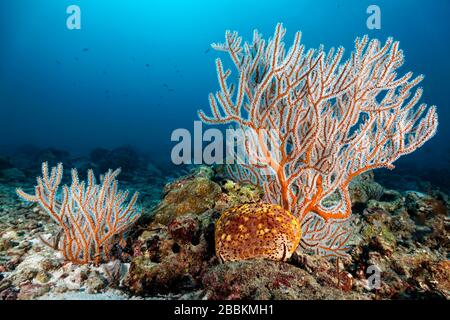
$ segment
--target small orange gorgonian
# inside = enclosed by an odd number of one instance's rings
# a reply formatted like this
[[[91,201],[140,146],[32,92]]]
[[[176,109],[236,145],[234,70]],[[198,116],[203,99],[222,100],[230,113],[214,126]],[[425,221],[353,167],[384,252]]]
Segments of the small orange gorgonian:
[[[322,255],[340,256],[345,254],[350,233],[346,222],[351,213],[351,202],[348,189],[351,179],[369,170],[380,168],[394,168],[393,163],[401,156],[412,152],[421,146],[435,134],[438,123],[435,106],[429,108],[424,104],[417,105],[422,93],[422,89],[413,90],[424,76],[413,77],[411,71],[398,78],[396,70],[403,64],[404,58],[398,42],[389,37],[383,46],[378,40],[369,40],[367,36],[356,39],[354,51],[344,61],[344,48],[326,50],[322,48],[306,50],[300,42],[301,34],[297,32],[292,46],[288,49],[283,42],[286,30],[278,23],[274,36],[267,41],[255,30],[252,43],[243,43],[237,32],[226,31],[225,43],[211,45],[214,49],[228,53],[238,72],[237,85],[228,85],[231,70],[225,70],[221,59],[216,60],[220,91],[209,96],[212,117],[199,110],[199,116],[203,122],[210,124],[234,124],[235,128],[253,131],[258,141],[256,152],[252,150],[249,140],[245,141],[246,156],[257,160],[228,165],[228,173],[238,181],[256,184],[263,188],[267,202],[280,204],[296,216],[302,227],[302,237],[300,245]]]
[[[66,260],[79,264],[93,263],[97,264],[109,260],[112,246],[119,241],[125,231],[139,218],[140,214],[135,206],[139,193],[135,193],[128,204],[124,203],[128,197],[128,191],[118,191],[118,183],[116,179],[120,172],[120,168],[114,171],[110,170],[101,178],[100,184],[97,184],[93,171],[89,169],[87,182],[80,182],[76,168],[72,170],[72,186],[63,185],[61,194],[57,193],[61,182],[64,167],[60,163],[49,172],[48,165],[45,161],[42,165],[42,177],[38,177],[34,195],[28,194],[17,188],[17,194],[26,201],[38,203],[61,227],[61,235],[56,238],[54,247],[62,252]],[[51,245],[45,239],[46,244]]]

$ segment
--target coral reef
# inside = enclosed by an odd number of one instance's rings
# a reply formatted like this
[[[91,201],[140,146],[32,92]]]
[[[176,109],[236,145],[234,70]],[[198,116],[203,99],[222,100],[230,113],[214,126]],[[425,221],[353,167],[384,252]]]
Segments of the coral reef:
[[[423,227],[419,224],[415,223],[413,217],[409,214],[404,202],[402,207],[394,213],[390,213],[381,209],[367,209],[364,213],[360,222],[361,238],[358,244],[353,249],[351,253],[352,262],[349,268],[358,280],[354,289],[363,290],[365,275],[364,273],[368,266],[375,265],[381,270],[381,286],[375,290],[372,297],[377,299],[408,298],[450,298],[450,288],[449,284],[450,266],[447,259],[448,251],[448,229],[440,228],[435,230],[435,234],[429,233],[421,238],[417,238],[417,234]],[[427,242],[436,242],[440,244],[433,249],[427,246]],[[442,239],[443,235],[446,239]]]
[[[211,299],[228,300],[236,300],[240,299],[251,300],[265,300],[274,299],[278,300],[335,299],[368,299],[361,294],[340,290],[338,288],[322,285],[315,280],[314,276],[303,269],[298,268],[293,265],[261,260],[255,260],[254,262],[246,261],[241,261],[218,265],[214,267],[206,273],[202,279],[202,282],[205,288],[205,298]]]
[[[150,228],[142,233],[133,246],[134,256],[131,262],[130,269],[124,283],[127,289],[133,294],[152,295],[187,292],[200,288],[200,278],[202,273],[207,270],[211,260],[215,260],[213,245],[213,222],[210,210],[201,215],[188,214],[174,218],[169,225],[156,228]]]
[[[158,223],[151,223],[135,243],[135,254],[125,283],[130,292],[142,295],[175,294],[181,297],[215,299],[349,299],[440,298],[449,298],[450,287],[447,280],[448,266],[446,256],[448,252],[448,222],[444,227],[437,222],[440,218],[437,214],[430,215],[428,223],[436,231],[423,234],[423,238],[416,237],[422,226],[416,223],[411,207],[425,208],[421,198],[412,198],[403,193],[400,197],[390,197],[392,191],[384,189],[379,202],[373,202],[371,207],[365,206],[356,219],[352,220],[352,229],[356,230],[356,235],[350,243],[351,249],[348,256],[340,261],[339,271],[334,263],[323,257],[310,255],[298,249],[286,263],[255,260],[219,263],[215,255],[215,227],[222,212],[236,207],[236,191],[242,187],[237,183],[230,184],[227,180],[223,180],[221,194],[212,207],[200,214],[188,213],[175,217],[165,225]],[[372,184],[376,185],[371,173],[353,181],[351,189],[359,194]],[[373,288],[369,285],[367,269],[375,265],[381,269],[381,287]],[[442,217],[448,219],[448,202],[441,202],[446,209]],[[168,185],[171,189],[184,187],[176,182]],[[432,251],[425,245],[435,242],[436,246]],[[356,205],[360,204],[360,198],[356,197],[351,201]],[[239,200],[248,204],[248,198],[244,196]],[[377,203],[393,211],[377,208]],[[208,179],[216,179],[209,170]],[[194,180],[196,173],[187,176]],[[259,201],[249,202],[257,206]],[[436,204],[427,208],[439,208]],[[187,177],[181,177],[179,181],[184,181]],[[200,168],[197,173],[206,171]],[[227,207],[226,199],[230,200]]]
[[[36,203],[27,204],[16,200],[15,183],[0,182],[0,299],[266,299],[450,299],[450,267],[448,262],[449,242],[449,197],[436,189],[426,194],[415,191],[378,190],[377,176],[367,173],[353,180],[349,187],[355,218],[350,221],[354,235],[348,244],[351,249],[346,257],[337,262],[306,252],[299,247],[285,263],[257,259],[222,263],[216,256],[215,227],[223,212],[245,204],[257,206],[261,203],[261,191],[254,186],[229,181],[209,167],[201,167],[167,184],[162,192],[137,176],[127,183],[130,188],[147,190],[148,197],[162,194],[163,198],[157,201],[175,209],[180,198],[169,195],[183,190],[185,198],[192,197],[198,190],[184,189],[186,181],[215,186],[201,194],[208,204],[193,212],[189,206],[173,215],[148,201],[143,203],[146,218],[131,227],[121,259],[113,255],[111,261],[79,265],[66,260],[61,252],[54,250],[40,241],[60,232],[60,225]],[[380,270],[380,285],[374,287],[369,280],[368,269],[375,266]]]
[[[286,30],[278,23],[274,36],[266,42],[258,32],[254,32],[253,42],[244,44],[236,32],[226,32],[225,43],[212,45],[214,49],[228,53],[238,72],[238,84],[228,85],[231,70],[225,70],[220,59],[215,62],[221,91],[209,96],[212,116],[207,116],[203,111],[199,111],[199,118],[207,124],[234,124],[236,129],[241,130],[243,151],[228,168],[229,175],[238,181],[254,183],[264,189],[265,201],[281,205],[297,217],[303,228],[302,246],[324,255],[342,255],[349,230],[343,227],[341,220],[348,218],[352,211],[348,187],[353,178],[369,170],[379,168],[393,168],[393,162],[403,155],[408,154],[420,147],[435,134],[438,122],[435,107],[416,106],[422,94],[422,89],[413,90],[424,76],[413,77],[411,71],[398,79],[396,71],[403,63],[404,57],[398,43],[389,38],[383,46],[377,39],[369,41],[367,36],[355,40],[355,51],[343,62],[344,51],[342,47],[325,51],[322,46],[317,50],[306,50],[300,43],[301,34],[296,32],[294,44],[288,49],[283,42]],[[245,140],[246,134],[254,138]],[[333,203],[327,200],[334,196]]]
[[[240,184],[235,182],[231,180],[225,179],[223,183],[222,187],[225,191],[216,203],[215,209],[222,211],[227,208],[240,205],[243,203],[253,203],[261,201],[263,194],[261,190],[256,186],[249,184]]]
[[[154,211],[154,223],[168,224],[174,217],[183,215],[187,213],[198,214],[202,213],[207,210],[213,208],[221,192],[220,186],[209,179],[213,174],[211,169],[204,169],[184,177],[164,187],[164,198]]]
[[[211,261],[216,259],[214,253],[214,224],[218,217],[213,208],[221,193],[221,187],[210,179],[215,175],[210,168],[201,167],[188,175],[181,177],[176,181],[166,185],[164,198],[154,211],[150,223],[133,244],[133,256],[129,273],[125,282],[126,287],[133,293],[141,294],[178,293],[198,288],[201,282],[200,277],[203,271],[207,269]]]

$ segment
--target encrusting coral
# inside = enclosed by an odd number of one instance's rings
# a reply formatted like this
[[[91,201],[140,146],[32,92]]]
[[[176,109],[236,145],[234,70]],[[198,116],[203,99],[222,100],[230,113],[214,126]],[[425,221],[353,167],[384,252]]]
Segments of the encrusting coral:
[[[231,70],[224,70],[222,60],[216,60],[220,91],[209,96],[213,116],[207,116],[203,111],[199,111],[199,118],[207,124],[233,124],[244,139],[239,144],[243,150],[228,166],[228,174],[237,181],[258,185],[265,191],[265,202],[279,204],[296,216],[302,228],[301,246],[324,256],[345,256],[351,231],[345,223],[352,211],[348,187],[353,178],[369,170],[380,168],[394,168],[393,163],[401,156],[412,152],[421,146],[435,134],[438,123],[435,106],[429,108],[424,104],[416,105],[423,94],[421,88],[411,93],[423,78],[422,74],[414,79],[410,71],[398,79],[396,71],[403,63],[404,57],[398,43],[389,38],[383,46],[377,39],[369,41],[367,36],[355,40],[355,51],[343,62],[344,48],[326,50],[322,46],[317,50],[306,50],[300,43],[300,32],[296,33],[293,45],[289,50],[282,41],[286,31],[279,23],[273,38],[266,42],[255,29],[252,43],[242,43],[236,32],[227,31],[225,43],[212,45],[214,49],[228,53],[238,71],[238,85],[228,85]]]
[[[89,169],[87,183],[79,181],[77,170],[72,168],[72,183],[70,187],[64,184],[61,197],[57,192],[62,179],[63,167],[61,163],[49,171],[48,165],[45,161],[42,165],[42,176],[37,178],[37,185],[35,189],[35,195],[28,194],[20,189],[16,190],[18,195],[26,201],[38,203],[61,227],[61,233],[56,237],[53,245],[41,238],[47,244],[61,251],[66,260],[80,264],[105,262],[109,260],[112,246],[120,240],[126,230],[139,218],[140,214],[135,206],[138,196],[137,191],[132,197],[129,203],[125,203],[130,192],[118,190],[118,183],[116,179],[120,172],[120,168],[114,171],[110,170],[101,178],[101,183],[97,184],[93,171]]]

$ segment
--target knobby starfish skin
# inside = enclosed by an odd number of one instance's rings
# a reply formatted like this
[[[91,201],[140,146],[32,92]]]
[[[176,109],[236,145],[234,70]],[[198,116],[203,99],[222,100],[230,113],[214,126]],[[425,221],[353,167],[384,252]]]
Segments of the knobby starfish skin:
[[[290,258],[297,247],[301,237],[301,230],[300,225],[295,217],[289,212],[278,205],[261,203],[254,203],[252,204],[245,204],[231,209],[224,212],[216,224],[215,236],[216,250],[216,255],[223,261],[234,261],[258,258],[262,258],[277,261],[285,261]]]

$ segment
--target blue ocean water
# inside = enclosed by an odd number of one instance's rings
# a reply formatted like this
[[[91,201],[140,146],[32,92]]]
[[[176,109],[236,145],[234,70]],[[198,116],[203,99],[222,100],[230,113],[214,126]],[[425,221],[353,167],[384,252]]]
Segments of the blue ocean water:
[[[287,29],[286,43],[292,41],[295,31],[300,30],[303,34],[303,42],[307,48],[323,44],[327,47],[343,45],[349,53],[353,48],[354,39],[365,34],[383,41],[390,35],[399,41],[407,59],[401,71],[427,75],[421,85],[424,89],[423,101],[438,108],[440,124],[437,135],[422,148],[411,155],[404,157],[399,163],[414,163],[419,171],[423,168],[448,169],[450,160],[450,113],[448,103],[450,64],[450,1],[398,0],[394,1],[354,0],[283,0],[279,1],[253,0],[188,0],[130,0],[126,1],[112,0],[5,0],[0,3],[0,150],[27,144],[58,148],[81,154],[97,147],[111,148],[127,144],[149,152],[160,161],[169,161],[171,146],[170,135],[175,128],[192,129],[199,109],[209,110],[208,94],[218,89],[214,60],[225,55],[210,49],[210,43],[223,41],[225,29],[237,30],[247,40],[251,40],[255,27],[267,38],[272,36],[277,22],[282,22]],[[69,30],[66,25],[66,8],[72,4],[81,7],[81,30]],[[381,7],[381,30],[369,30],[366,25],[367,16],[366,9],[371,3]]]

